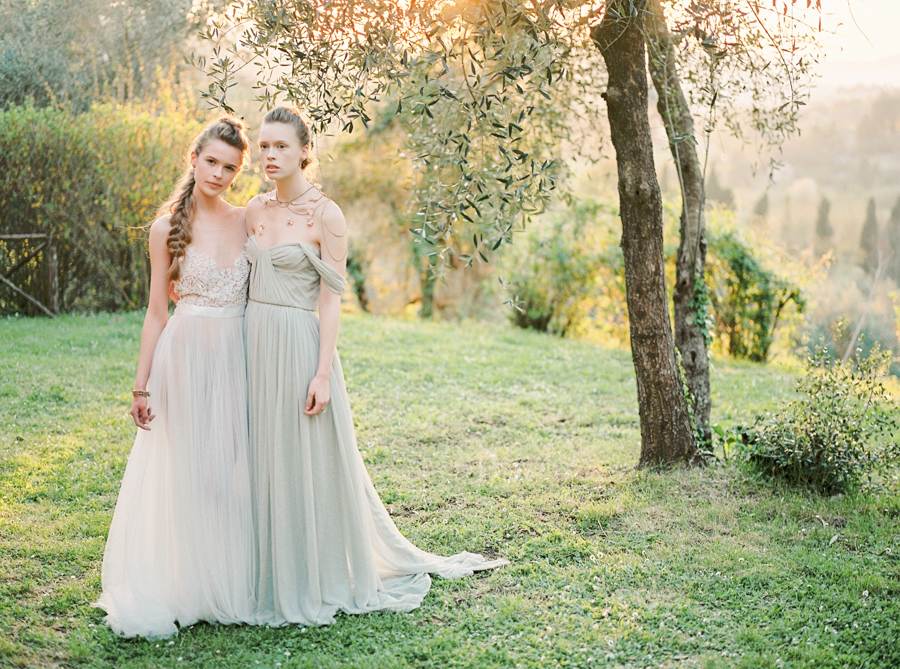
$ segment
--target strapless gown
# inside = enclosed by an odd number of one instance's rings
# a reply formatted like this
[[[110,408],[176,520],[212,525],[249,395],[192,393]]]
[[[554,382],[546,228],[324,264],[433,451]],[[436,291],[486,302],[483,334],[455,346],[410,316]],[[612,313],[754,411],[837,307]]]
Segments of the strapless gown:
[[[277,626],[288,623],[315,625],[331,623],[338,611],[355,614],[379,610],[408,611],[419,606],[430,587],[429,572],[451,579],[508,563],[504,560],[488,561],[482,556],[465,552],[449,557],[436,556],[419,549],[401,535],[375,491],[357,447],[349,402],[339,358],[336,352],[330,377],[331,401],[322,415],[308,416],[303,412],[310,382],[318,369],[319,333],[317,307],[320,284],[340,294],[346,281],[309,246],[292,242],[263,249],[252,236],[246,246],[252,267],[245,325],[248,354],[251,483],[254,519],[258,535],[257,622]]]
[[[188,248],[176,293],[181,297],[155,348],[148,385],[151,407],[156,416],[149,431],[138,430],[120,489],[102,563],[102,595],[95,604],[107,612],[105,620],[114,631],[127,637],[163,637],[177,633],[176,621],[182,627],[203,620],[229,624],[255,621],[255,557],[249,485],[246,367],[243,322],[250,265],[243,252],[230,268],[220,269],[212,258]]]

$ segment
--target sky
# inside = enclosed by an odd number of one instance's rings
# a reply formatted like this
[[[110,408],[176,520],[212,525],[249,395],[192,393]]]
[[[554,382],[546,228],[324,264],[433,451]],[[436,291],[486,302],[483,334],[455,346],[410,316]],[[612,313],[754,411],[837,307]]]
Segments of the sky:
[[[897,30],[900,25],[900,0],[821,0],[823,9],[821,42],[825,45],[825,59],[815,68],[819,77],[815,83],[820,92],[835,92],[844,89],[855,89],[859,87],[900,88],[900,41]],[[818,14],[810,14],[809,20],[814,26],[818,21]]]
[[[900,56],[900,41],[897,36],[900,23],[900,0],[822,0],[823,14],[823,28],[835,32],[835,35],[823,35],[823,40],[827,46],[827,60],[834,63],[843,62],[860,62],[878,60],[893,56]]]

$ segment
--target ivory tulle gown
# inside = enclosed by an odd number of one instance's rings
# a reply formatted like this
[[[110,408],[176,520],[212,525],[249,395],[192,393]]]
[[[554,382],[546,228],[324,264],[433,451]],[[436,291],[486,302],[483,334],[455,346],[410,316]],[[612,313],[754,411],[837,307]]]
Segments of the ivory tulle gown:
[[[409,611],[419,606],[430,587],[429,571],[449,579],[505,564],[505,560],[488,561],[470,552],[444,558],[420,550],[400,534],[374,489],[357,448],[349,403],[339,359],[335,352],[330,381],[331,401],[322,415],[308,416],[303,411],[310,382],[317,371],[319,344],[317,306],[320,282],[336,293],[343,292],[345,281],[311,246],[291,242],[264,249],[252,236],[246,246],[252,267],[246,320],[250,409],[251,478],[254,518],[258,536],[258,623],[276,625],[295,623],[310,625],[331,623],[336,612],[360,613],[378,610]]]
[[[224,623],[254,622],[256,569],[249,483],[246,366],[243,326],[249,265],[243,252],[230,268],[220,269],[212,258],[188,248],[176,290],[181,299],[157,342],[149,377],[150,405],[156,415],[149,432],[139,430],[127,464],[105,550],[102,567],[102,594],[96,605],[107,611],[106,621],[119,635],[156,638],[177,633],[176,623],[186,626],[202,620]]]

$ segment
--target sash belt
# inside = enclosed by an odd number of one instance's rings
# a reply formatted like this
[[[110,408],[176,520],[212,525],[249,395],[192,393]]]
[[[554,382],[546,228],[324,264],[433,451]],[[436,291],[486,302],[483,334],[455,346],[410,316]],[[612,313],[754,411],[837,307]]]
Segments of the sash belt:
[[[316,310],[313,308],[301,307],[301,306],[267,302],[259,300],[253,298],[249,298],[247,302],[255,302],[259,304],[263,304],[288,308],[299,309],[307,311],[313,312]]]
[[[176,315],[226,319],[231,318],[240,318],[244,316],[245,306],[225,307],[203,306],[199,305],[187,304],[180,302],[176,306],[174,314]]]

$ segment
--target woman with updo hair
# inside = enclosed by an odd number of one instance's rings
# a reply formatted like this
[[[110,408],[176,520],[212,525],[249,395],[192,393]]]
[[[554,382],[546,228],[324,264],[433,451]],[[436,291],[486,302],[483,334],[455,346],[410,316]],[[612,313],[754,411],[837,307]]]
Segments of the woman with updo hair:
[[[430,572],[450,579],[507,563],[503,560],[490,561],[469,552],[446,558],[421,551],[401,535],[375,491],[357,447],[349,402],[336,347],[347,254],[347,228],[341,209],[303,175],[310,162],[311,141],[307,126],[295,107],[276,107],[265,116],[259,135],[260,160],[267,176],[277,187],[247,204],[248,256],[252,265],[246,320],[250,414],[251,487],[258,548],[257,623],[319,625],[333,622],[336,612],[361,613],[378,610],[409,611],[419,606],[430,587]]]
[[[241,121],[227,115],[208,125],[192,144],[186,171],[149,231],[151,274],[149,302],[143,326],[131,414],[138,428],[120,490],[102,562],[102,594],[96,605],[107,612],[105,622],[122,636],[164,637],[201,620],[228,624],[254,621],[256,567],[249,490],[246,364],[243,328],[249,265],[244,246],[247,239],[243,208],[230,205],[221,197],[243,166],[250,146]],[[170,290],[177,302],[173,317],[167,316]]]

